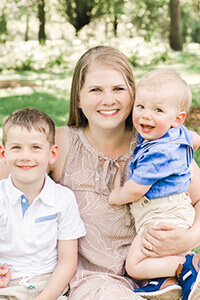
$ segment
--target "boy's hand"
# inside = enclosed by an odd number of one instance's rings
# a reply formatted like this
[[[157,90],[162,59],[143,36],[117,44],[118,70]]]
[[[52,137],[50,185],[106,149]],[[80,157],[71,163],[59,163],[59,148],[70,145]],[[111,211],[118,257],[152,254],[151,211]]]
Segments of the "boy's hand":
[[[6,263],[0,266],[0,288],[4,288],[7,287],[11,279],[11,274]]]
[[[110,194],[109,197],[109,201],[110,205],[117,205],[118,203],[117,198],[118,200],[119,193],[121,189],[121,187],[117,187],[119,188],[115,188]]]

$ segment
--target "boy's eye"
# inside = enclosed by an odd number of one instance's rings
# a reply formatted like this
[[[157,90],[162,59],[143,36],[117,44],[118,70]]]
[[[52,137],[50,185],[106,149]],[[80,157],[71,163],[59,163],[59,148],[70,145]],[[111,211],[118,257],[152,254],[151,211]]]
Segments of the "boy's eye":
[[[10,149],[16,150],[20,149],[20,146],[14,146]]]
[[[41,148],[40,147],[36,145],[32,147],[34,148],[32,149],[36,150]]]
[[[158,112],[163,112],[163,110],[159,108],[156,108],[155,111]]]

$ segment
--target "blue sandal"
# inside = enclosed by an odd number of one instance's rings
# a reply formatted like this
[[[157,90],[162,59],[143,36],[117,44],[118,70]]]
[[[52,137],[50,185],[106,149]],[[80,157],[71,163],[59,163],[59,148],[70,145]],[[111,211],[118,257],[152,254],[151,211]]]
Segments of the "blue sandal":
[[[199,300],[200,298],[200,271],[199,273],[200,265],[200,255],[194,254],[190,254],[186,255],[186,260],[184,264],[179,266],[177,269],[177,276],[179,281],[182,288],[183,293],[182,300]]]
[[[177,280],[176,277],[172,277],[166,278],[167,277],[163,278],[157,278],[153,279],[146,284],[145,286],[134,290],[134,293],[136,293],[146,299],[161,300],[179,300],[182,294],[182,289]]]

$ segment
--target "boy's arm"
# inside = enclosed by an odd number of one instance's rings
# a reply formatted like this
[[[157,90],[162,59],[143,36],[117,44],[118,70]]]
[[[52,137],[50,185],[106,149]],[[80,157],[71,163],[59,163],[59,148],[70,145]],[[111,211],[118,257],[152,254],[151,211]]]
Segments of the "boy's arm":
[[[58,262],[56,267],[49,280],[49,281],[46,286],[42,293],[35,299],[37,300],[56,300],[58,297],[64,290],[68,284],[72,277],[75,272],[77,264],[77,245],[78,243],[76,239],[74,240],[67,240],[69,241],[58,240]]]
[[[109,203],[112,205],[120,205],[129,203],[134,202],[138,200],[143,196],[144,196],[149,189],[150,189],[151,185],[141,185],[135,182],[131,179],[129,179],[124,185],[123,187],[120,187],[113,190],[110,194],[109,199]]]
[[[200,134],[199,136],[196,132],[192,131],[191,131],[193,138],[193,150],[196,151],[200,145]]]

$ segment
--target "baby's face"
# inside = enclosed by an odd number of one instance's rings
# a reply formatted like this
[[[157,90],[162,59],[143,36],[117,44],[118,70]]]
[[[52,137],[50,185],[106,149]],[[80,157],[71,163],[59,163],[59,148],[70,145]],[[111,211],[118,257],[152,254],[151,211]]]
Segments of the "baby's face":
[[[169,128],[174,127],[175,122],[178,115],[180,111],[175,91],[173,87],[169,89],[169,87],[162,87],[162,89],[158,88],[154,90],[143,87],[139,87],[136,92],[136,99],[134,104],[133,115],[133,122],[136,129],[141,136],[146,140],[152,140],[157,139],[165,135]]]

